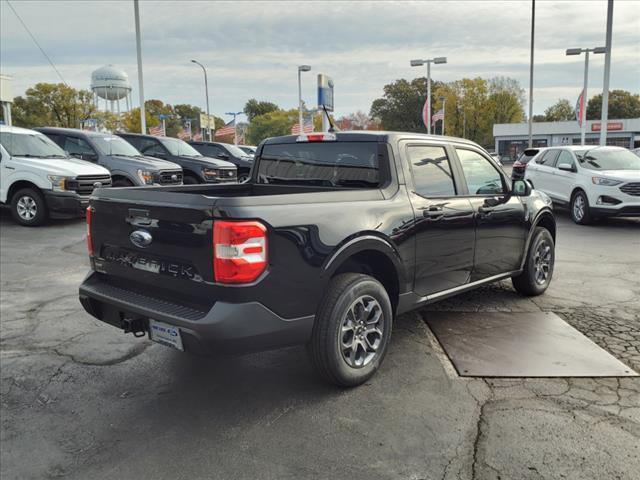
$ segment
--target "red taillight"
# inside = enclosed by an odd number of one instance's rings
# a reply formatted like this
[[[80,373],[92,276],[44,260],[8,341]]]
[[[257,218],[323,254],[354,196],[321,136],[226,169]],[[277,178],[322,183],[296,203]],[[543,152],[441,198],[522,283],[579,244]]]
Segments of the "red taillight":
[[[93,246],[92,231],[92,218],[93,212],[91,206],[87,206],[86,213],[87,237],[87,247],[89,256],[93,256],[94,252]]]
[[[215,281],[221,283],[249,283],[255,280],[265,271],[267,264],[267,231],[264,225],[256,221],[214,221],[213,237],[214,257],[214,273]]]
[[[334,141],[338,140],[335,134],[328,132],[323,133],[318,133],[302,134],[296,138],[296,142],[313,142]]]

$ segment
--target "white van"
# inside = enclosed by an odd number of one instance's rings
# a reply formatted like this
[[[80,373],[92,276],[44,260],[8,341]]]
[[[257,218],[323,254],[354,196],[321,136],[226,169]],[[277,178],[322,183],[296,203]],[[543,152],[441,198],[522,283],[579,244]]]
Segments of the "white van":
[[[92,163],[72,158],[63,150],[43,134],[32,130],[0,125],[0,202],[10,205],[14,219],[19,223],[26,226],[42,225],[49,218],[72,218],[84,215],[89,197],[95,188],[111,186],[111,178],[108,170]]]

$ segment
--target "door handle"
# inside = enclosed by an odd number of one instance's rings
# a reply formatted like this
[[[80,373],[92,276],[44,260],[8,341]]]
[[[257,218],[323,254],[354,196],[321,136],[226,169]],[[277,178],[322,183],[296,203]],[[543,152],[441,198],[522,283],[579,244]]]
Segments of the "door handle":
[[[482,207],[482,206],[478,208],[478,211],[480,214],[487,215],[487,216],[494,212],[494,208],[488,207]]]
[[[441,205],[432,205],[427,208],[423,210],[423,216],[432,220],[437,220],[443,217],[444,215],[444,211],[443,213],[444,207]]]

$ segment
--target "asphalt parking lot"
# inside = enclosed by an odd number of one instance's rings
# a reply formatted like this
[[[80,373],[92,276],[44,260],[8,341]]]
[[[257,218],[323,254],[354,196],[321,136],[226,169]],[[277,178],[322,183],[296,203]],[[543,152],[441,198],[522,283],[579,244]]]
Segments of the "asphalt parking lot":
[[[637,479],[640,471],[640,378],[572,379],[471,379],[458,377],[423,322],[430,310],[528,312],[546,310],[557,314],[636,371],[640,371],[640,220],[614,219],[588,227],[573,225],[565,211],[558,214],[557,260],[553,282],[545,295],[532,299],[520,298],[506,281],[398,318],[390,351],[381,370],[366,386],[345,391],[323,384],[314,374],[302,347],[233,358],[203,358],[182,354],[117,331],[85,314],[77,300],[77,287],[87,270],[83,220],[59,222],[35,230],[14,225],[6,209],[0,212],[1,305],[0,316],[1,403],[0,476],[4,479],[56,478],[99,479],[212,479],[331,478],[448,479]]]

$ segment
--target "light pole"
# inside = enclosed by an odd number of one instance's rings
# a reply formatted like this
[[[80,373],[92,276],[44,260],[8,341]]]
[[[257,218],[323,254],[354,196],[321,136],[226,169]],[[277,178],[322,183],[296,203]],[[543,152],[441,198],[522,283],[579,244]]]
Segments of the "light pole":
[[[534,65],[534,45],[535,23],[535,0],[532,0],[531,23],[530,57],[529,88],[529,98],[528,133],[528,147],[533,148],[532,124],[533,122],[532,118],[533,114],[533,87]]]
[[[427,129],[427,133],[431,134],[431,92],[431,78],[430,71],[431,63],[438,64],[443,64],[447,63],[447,57],[437,57],[432,59],[421,59],[411,60],[410,63],[411,66],[421,66],[427,63],[427,99],[426,101],[428,113]]]
[[[302,102],[301,79],[301,72],[307,72],[311,70],[311,66],[307,65],[299,65],[298,68],[298,82],[299,104],[299,130],[300,134],[304,134],[303,121],[303,112]]]
[[[236,119],[237,115],[243,114],[242,110],[241,112],[226,112],[225,115],[228,115],[233,116],[234,128],[234,145],[237,145],[237,126]]]
[[[581,135],[581,145],[585,145],[586,133],[586,115],[587,99],[588,73],[589,53],[592,52],[595,54],[601,54],[606,52],[606,47],[596,47],[589,49],[573,48],[565,50],[567,56],[579,55],[584,52],[585,54],[584,81],[582,96],[582,101],[583,105],[580,113]]]
[[[136,36],[137,61],[138,69],[139,98],[140,100],[140,115],[141,133],[146,135],[146,118],[144,94],[143,83],[142,58],[141,47],[140,19],[139,18],[139,7],[138,0],[134,0],[134,16]]]
[[[599,144],[602,146],[606,145],[608,118],[609,89],[610,75],[612,40],[613,0],[608,0],[607,15],[606,40],[606,49],[603,84],[603,91],[601,111],[601,127]]]
[[[442,103],[442,109],[443,113],[442,122],[442,126],[441,135],[443,135],[444,137],[445,129],[445,119],[446,109],[445,111],[446,103],[446,97],[440,97],[440,99]]]
[[[204,72],[205,90],[206,97],[207,119],[207,129],[209,133],[209,141],[212,141],[212,135],[210,123],[209,97],[208,90],[208,84],[206,68],[200,63],[192,58],[191,62],[200,66]],[[214,126],[215,129],[215,123]]]

